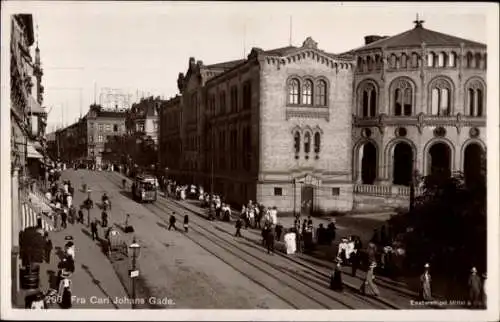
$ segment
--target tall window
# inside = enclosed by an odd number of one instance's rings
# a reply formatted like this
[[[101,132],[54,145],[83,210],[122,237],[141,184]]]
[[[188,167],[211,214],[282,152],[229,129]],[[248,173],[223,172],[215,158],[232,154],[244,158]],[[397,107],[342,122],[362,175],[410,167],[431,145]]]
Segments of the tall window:
[[[118,126],[119,125],[115,124],[113,126],[113,132],[118,132]]]
[[[468,115],[473,116],[477,116],[479,117],[484,116],[484,90],[482,84],[476,81],[468,85],[467,96],[467,111]]]
[[[427,67],[434,67],[435,61],[434,53],[428,53],[427,58]]]
[[[302,92],[302,104],[307,105],[312,105],[312,92],[313,84],[311,80],[306,80],[304,83],[303,89]]]
[[[320,147],[321,143],[320,141],[321,139],[320,137],[320,133],[318,132],[317,131],[314,135],[314,151],[317,155],[320,151]]]
[[[226,93],[225,91],[221,91],[219,95],[219,107],[220,105],[219,113],[222,114],[226,113]]]
[[[377,93],[375,88],[373,84],[369,83],[362,88],[362,97],[361,101],[362,107],[362,117],[373,117],[376,115],[377,107]]]
[[[288,86],[289,102],[291,104],[299,104],[299,92],[300,88],[299,81],[296,79],[291,79],[289,82]]]
[[[368,56],[367,59],[367,65],[368,71],[372,71],[373,69],[373,61],[371,56]]]
[[[440,52],[438,56],[438,67],[445,67],[446,65],[446,54],[444,52]]]
[[[403,53],[401,56],[401,68],[407,68],[407,58],[406,54]]]
[[[360,57],[358,57],[358,61],[357,66],[358,71],[363,72],[364,72],[364,62],[362,58]]]
[[[452,53],[450,53],[448,62],[448,66],[451,67],[456,67],[456,55],[453,51]]]
[[[243,108],[244,110],[248,110],[251,109],[251,95],[252,97],[251,85],[250,81],[248,81],[244,83],[243,88]]]
[[[431,115],[451,115],[451,87],[447,81],[441,80],[437,80],[433,85],[431,91]]]
[[[304,151],[306,154],[310,153],[310,149],[311,141],[310,133],[308,132],[306,132],[304,139]]]
[[[327,85],[325,81],[323,80],[319,80],[317,83],[316,97],[315,102],[316,104],[321,106],[325,106],[327,105],[326,94]]]
[[[295,154],[299,154],[300,152],[300,142],[301,138],[300,137],[300,133],[297,131],[294,136],[294,146]]]
[[[412,53],[412,62],[411,64],[412,68],[416,68],[420,67],[419,64],[419,57],[417,53]]]
[[[482,58],[480,53],[476,53],[475,56],[475,68],[482,68]]]
[[[220,132],[219,135],[219,165],[223,170],[225,167],[225,161],[226,157],[225,152],[225,134],[224,132]]]
[[[375,58],[375,66],[376,70],[378,70],[382,69],[383,66],[381,57],[380,55],[376,55]]]
[[[413,97],[413,92],[411,84],[405,80],[400,80],[396,82],[393,90],[394,104],[394,116],[408,116],[412,115],[413,107],[412,109]]]
[[[471,68],[475,67],[473,65],[473,54],[470,52],[468,52],[466,56],[466,64],[467,68]]]
[[[237,86],[232,86],[230,92],[231,98],[230,96],[231,111],[232,113],[237,112],[238,108],[238,91]]]
[[[397,66],[397,58],[395,54],[392,54],[390,57],[390,68],[395,69]]]

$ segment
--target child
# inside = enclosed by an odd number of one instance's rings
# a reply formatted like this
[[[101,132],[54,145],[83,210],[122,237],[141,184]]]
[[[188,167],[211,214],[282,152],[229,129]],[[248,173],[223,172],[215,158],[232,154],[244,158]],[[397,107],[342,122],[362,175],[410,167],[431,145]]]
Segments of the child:
[[[189,216],[187,215],[185,215],[184,220],[184,228],[186,233],[188,232]]]

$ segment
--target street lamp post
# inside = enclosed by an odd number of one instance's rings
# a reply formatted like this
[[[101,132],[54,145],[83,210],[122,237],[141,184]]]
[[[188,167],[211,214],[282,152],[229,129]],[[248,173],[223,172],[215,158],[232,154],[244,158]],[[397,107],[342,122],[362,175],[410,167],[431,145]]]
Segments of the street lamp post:
[[[90,226],[90,212],[91,204],[90,206],[91,195],[91,191],[92,193],[91,189],[89,189],[87,190],[88,196],[88,201],[86,209],[87,207],[87,220],[89,228]]]
[[[136,261],[139,256],[141,247],[136,241],[135,235],[132,243],[129,247],[132,253],[132,268],[129,273],[129,275],[132,280],[132,308],[135,308],[136,291],[135,284],[135,280],[139,275],[139,270],[137,270],[136,265]]]

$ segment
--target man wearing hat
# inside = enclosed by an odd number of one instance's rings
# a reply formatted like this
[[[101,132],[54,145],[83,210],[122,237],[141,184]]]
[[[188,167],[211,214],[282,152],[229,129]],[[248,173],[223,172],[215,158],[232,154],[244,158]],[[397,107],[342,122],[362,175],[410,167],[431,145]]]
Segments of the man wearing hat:
[[[481,279],[477,274],[477,270],[476,267],[472,267],[470,276],[468,282],[469,293],[469,297],[470,305],[474,308],[479,308],[481,304],[481,288],[482,284]]]
[[[341,267],[342,261],[338,256],[336,260],[336,265],[331,277],[330,286],[333,290],[340,292],[343,290],[342,276],[342,272]]]
[[[431,276],[429,272],[430,265],[427,262],[424,266],[424,272],[420,277],[420,282],[421,286],[420,295],[421,299],[425,301],[430,301],[432,300],[431,289]]]

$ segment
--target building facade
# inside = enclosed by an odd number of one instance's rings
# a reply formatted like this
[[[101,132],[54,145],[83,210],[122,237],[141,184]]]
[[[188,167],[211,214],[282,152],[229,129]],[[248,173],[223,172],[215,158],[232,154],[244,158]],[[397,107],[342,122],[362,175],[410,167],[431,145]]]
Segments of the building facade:
[[[163,106],[160,119],[161,161],[169,165],[170,176],[186,183],[201,183],[207,189],[223,194],[229,202],[242,203],[250,199],[290,212],[341,211],[373,205],[377,208],[407,206],[412,183],[417,185],[416,193],[420,193],[419,178],[437,172],[464,172],[466,179],[477,174],[486,152],[486,45],[425,29],[422,21],[416,20],[414,28],[394,36],[367,36],[363,47],[338,55],[323,52],[310,37],[299,47],[288,47],[265,51],[254,47],[247,59],[212,65],[190,59],[187,74],[179,74],[178,83],[181,95]],[[180,116],[170,116],[173,111],[180,111]]]
[[[477,174],[486,151],[486,45],[425,29],[422,21],[415,21],[415,28],[392,37],[367,36],[365,46],[351,52],[355,57],[357,65],[354,71],[352,156],[353,168],[353,178],[356,183],[355,190],[360,194],[372,192],[374,184],[387,192],[397,186],[399,195],[408,195],[411,181],[438,171],[450,172],[463,171],[466,179]]]
[[[182,149],[182,143],[180,139],[181,111],[181,98],[178,94],[176,97],[162,103],[160,107],[159,114],[158,150],[160,167],[165,171],[178,171],[181,165]]]
[[[286,212],[301,211],[306,214],[315,211],[346,210],[352,208],[351,149],[351,97],[353,61],[349,55],[341,56],[323,52],[312,39],[308,37],[300,47],[288,47],[265,51],[255,47],[246,60],[210,65],[191,59],[187,74],[179,77],[181,119],[180,134],[182,145],[181,166],[170,172],[185,181],[201,183],[207,188],[225,196],[226,200],[236,204],[256,200],[270,206],[276,206]],[[162,158],[169,158],[168,150]]]
[[[112,137],[121,137],[126,134],[125,119],[126,110],[112,109],[104,109],[101,105],[94,104],[90,106],[88,113],[77,122],[67,127],[56,132],[56,145],[61,161],[66,162],[84,161],[100,167],[108,163],[108,161],[105,156],[107,152],[105,148],[106,142]]]
[[[127,134],[149,137],[157,144],[158,143],[159,121],[159,114],[160,107],[163,102],[159,97],[149,97],[141,99],[138,103],[132,104],[131,108],[127,110],[126,119]]]
[[[31,55],[31,49],[35,41],[33,18],[31,14],[17,14],[11,16],[10,61],[10,109],[11,143],[11,187],[12,249],[11,256],[12,278],[12,299],[16,304],[19,287],[19,271],[20,267],[19,254],[19,235],[26,227],[26,219],[21,209],[25,209],[24,205],[31,206],[27,194],[36,187],[34,183],[36,179],[41,179],[44,154],[44,139],[47,114],[42,106],[43,100],[42,72],[41,65],[40,52],[37,45],[35,51],[35,61]],[[36,222],[36,218],[30,218],[32,222]]]

